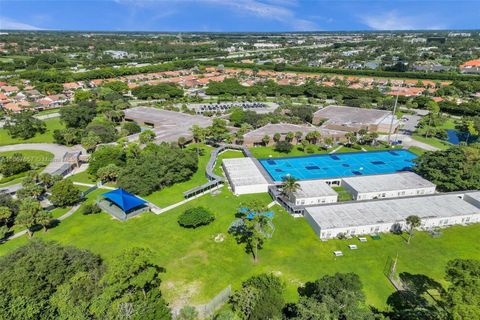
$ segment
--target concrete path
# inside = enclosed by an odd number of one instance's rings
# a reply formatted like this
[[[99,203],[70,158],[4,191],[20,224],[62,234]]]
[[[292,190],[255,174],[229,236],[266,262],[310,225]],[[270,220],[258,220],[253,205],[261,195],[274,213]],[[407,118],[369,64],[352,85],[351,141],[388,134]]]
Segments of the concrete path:
[[[408,148],[412,146],[415,146],[423,149],[429,151],[434,151],[441,150],[438,148],[430,145],[416,140],[411,137],[410,135],[400,134],[394,134],[393,136],[392,134],[392,139],[401,140],[404,147]],[[387,135],[383,135],[379,137],[379,140],[385,141],[389,140]]]
[[[92,184],[77,182],[73,182],[74,185],[90,187],[94,187],[95,185],[96,184]],[[111,190],[115,190],[116,188],[103,185],[98,185],[98,188],[103,189]]]
[[[156,214],[160,214],[173,209],[186,203],[193,200],[198,198],[206,194],[210,193],[215,190],[217,190],[223,186],[224,185],[220,185],[216,187],[215,187],[204,192],[195,196],[193,196],[187,199],[181,201],[177,203],[171,205],[164,208],[159,208],[151,211],[154,212]]]
[[[62,221],[71,216],[80,208],[80,204],[78,204],[73,207],[67,212],[58,218],[53,220],[55,220]],[[23,230],[14,234],[6,239],[3,240],[3,243],[4,242],[18,238],[28,233],[26,228],[25,230]]]
[[[82,151],[83,153],[83,149],[81,146],[67,147],[62,145],[46,143],[26,143],[22,144],[17,144],[4,146],[0,146],[0,152],[16,151],[27,150],[31,150],[46,151],[52,153],[54,156],[52,160],[45,168],[41,173],[49,173],[51,174],[62,167],[66,162],[64,161],[64,157],[67,152]],[[21,188],[21,184],[14,184],[4,188],[0,188],[0,191],[5,191],[11,193],[16,191]]]
[[[339,146],[330,152],[328,153],[331,154],[332,154],[336,152],[344,146],[341,145]]]
[[[78,151],[82,150],[81,147],[67,147],[62,145],[45,143],[25,143],[23,144],[17,144],[4,146],[0,146],[0,152],[12,151],[31,150],[46,151],[52,153],[54,156],[53,160],[47,165],[43,172],[49,173],[53,173],[58,169],[64,164],[63,157],[67,152]]]

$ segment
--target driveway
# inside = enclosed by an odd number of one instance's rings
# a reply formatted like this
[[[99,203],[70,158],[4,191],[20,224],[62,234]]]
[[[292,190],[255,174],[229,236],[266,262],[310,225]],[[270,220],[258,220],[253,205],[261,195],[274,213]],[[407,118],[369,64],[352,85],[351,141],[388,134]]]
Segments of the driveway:
[[[397,134],[392,134],[391,139],[394,140],[400,140],[402,141],[402,145],[406,148],[408,148],[412,146],[418,147],[428,151],[434,151],[441,150],[438,148],[430,145],[413,139],[410,135],[399,133]],[[387,141],[388,139],[388,135],[380,135],[379,140],[383,141]]]

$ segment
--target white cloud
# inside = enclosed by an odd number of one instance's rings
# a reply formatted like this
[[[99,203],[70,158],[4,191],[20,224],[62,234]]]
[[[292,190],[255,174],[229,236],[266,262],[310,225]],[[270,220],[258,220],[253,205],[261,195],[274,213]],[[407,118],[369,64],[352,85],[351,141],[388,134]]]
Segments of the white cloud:
[[[143,8],[151,6],[165,6],[167,3],[170,8],[177,4],[199,3],[207,5],[214,5],[220,7],[224,7],[234,11],[237,14],[249,15],[262,18],[280,22],[280,23],[297,31],[309,31],[318,29],[317,25],[312,21],[297,17],[294,11],[290,7],[298,5],[296,0],[265,0],[261,1],[257,0],[172,0],[168,1],[156,0],[114,0],[116,3],[129,5],[139,8]]]
[[[385,13],[380,13],[372,15],[367,15],[360,17],[361,21],[370,28],[376,30],[415,30],[422,29],[424,30],[447,29],[447,25],[439,24],[436,18],[428,15],[415,15],[417,16],[399,14],[397,11],[390,11]]]
[[[18,21],[5,17],[1,16],[3,17],[0,17],[0,30],[42,30],[42,28],[28,24]]]

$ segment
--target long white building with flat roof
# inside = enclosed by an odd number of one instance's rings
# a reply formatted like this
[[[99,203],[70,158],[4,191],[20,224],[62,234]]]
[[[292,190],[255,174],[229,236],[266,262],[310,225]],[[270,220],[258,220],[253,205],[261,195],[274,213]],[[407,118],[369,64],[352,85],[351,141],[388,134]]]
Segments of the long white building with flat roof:
[[[350,177],[343,177],[341,184],[349,193],[351,193],[354,200],[365,200],[402,197],[411,196],[434,194],[436,189],[436,185],[412,172],[405,171],[391,174],[374,175],[370,175]]]
[[[306,207],[304,216],[320,239],[327,239],[336,237],[340,234],[351,236],[381,233],[400,229],[406,229],[405,219],[412,214],[421,218],[422,222],[421,228],[426,229],[462,224],[476,223],[480,222],[480,191],[461,193],[450,193],[402,198],[340,203],[310,207]]]
[[[303,181],[297,181],[300,187],[294,192],[288,195],[289,200],[295,205],[300,206],[307,206],[312,205],[329,203],[333,203],[337,202],[338,197],[338,193],[329,186],[325,181],[319,180],[307,180]]]
[[[260,170],[252,158],[247,157],[245,158],[239,158],[223,159],[222,166],[231,188],[235,195],[259,193],[268,192],[269,183]]]

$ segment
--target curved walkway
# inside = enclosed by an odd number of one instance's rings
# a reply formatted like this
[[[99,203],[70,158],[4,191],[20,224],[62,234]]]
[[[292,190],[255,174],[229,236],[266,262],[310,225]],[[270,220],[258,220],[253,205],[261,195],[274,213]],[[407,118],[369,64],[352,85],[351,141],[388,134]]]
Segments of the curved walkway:
[[[206,175],[209,181],[201,185],[186,191],[183,193],[185,198],[189,198],[200,194],[204,194],[208,190],[216,187],[226,180],[222,177],[221,177],[214,173],[214,170],[217,158],[218,155],[225,150],[229,149],[238,150],[242,151],[245,157],[253,157],[249,149],[245,146],[230,144],[222,144],[218,147],[211,151],[211,155],[206,167]]]
[[[72,215],[80,208],[80,204],[78,204],[73,207],[67,212],[58,218],[54,219],[55,220],[60,221],[64,220]],[[26,234],[27,233],[27,229],[21,231],[16,233],[9,237],[3,240],[2,241],[2,242],[6,242],[6,241],[15,239],[20,237]]]
[[[41,173],[48,173],[52,174],[62,167],[64,164],[69,163],[65,159],[65,155],[70,152],[74,152],[83,151],[83,148],[81,146],[67,147],[62,145],[46,143],[25,143],[23,144],[17,144],[4,146],[0,146],[0,152],[31,150],[46,151],[52,153],[54,156],[52,160],[45,168]],[[4,188],[0,188],[0,192],[3,191],[10,192],[17,191],[21,186],[21,184],[15,184]]]

